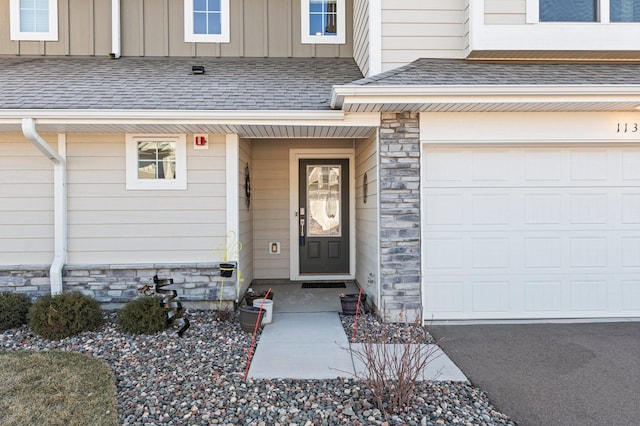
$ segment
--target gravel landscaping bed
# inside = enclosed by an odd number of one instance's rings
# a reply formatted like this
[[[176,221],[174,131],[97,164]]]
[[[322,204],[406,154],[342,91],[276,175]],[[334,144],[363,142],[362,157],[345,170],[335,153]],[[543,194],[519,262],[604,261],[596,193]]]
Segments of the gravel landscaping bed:
[[[356,321],[355,315],[346,315],[340,314],[341,323],[350,342],[354,335],[354,322],[356,326],[355,338],[352,343],[362,343],[373,336],[380,343],[413,343],[430,344],[435,343],[434,339],[428,332],[426,327],[409,324],[383,323],[378,317],[370,313],[359,315]]]
[[[416,401],[402,413],[385,419],[384,415],[373,405],[370,393],[362,384],[350,378],[317,381],[309,380],[243,380],[251,338],[250,334],[242,331],[238,322],[216,322],[210,312],[192,311],[187,314],[192,326],[180,339],[172,329],[150,336],[136,336],[122,333],[114,323],[115,312],[105,313],[106,323],[97,330],[59,341],[47,341],[36,336],[25,326],[0,333],[0,350],[52,350],[75,351],[103,359],[110,365],[116,378],[119,417],[123,425],[430,425],[514,425],[507,416],[494,410],[485,394],[467,383],[436,382],[419,385]],[[365,327],[375,330],[383,325],[367,318]]]

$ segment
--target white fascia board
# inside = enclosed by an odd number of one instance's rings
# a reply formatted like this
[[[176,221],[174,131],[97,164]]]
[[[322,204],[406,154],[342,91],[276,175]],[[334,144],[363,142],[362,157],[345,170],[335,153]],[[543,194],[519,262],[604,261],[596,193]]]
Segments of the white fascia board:
[[[636,100],[640,103],[640,85],[524,85],[502,86],[485,85],[471,86],[464,85],[448,86],[406,85],[408,86],[334,86],[332,93],[331,104],[332,108],[342,108],[344,104],[374,104],[437,103],[522,102],[533,102],[600,101],[605,101]]]
[[[377,126],[380,120],[378,113],[350,113],[339,110],[321,111],[173,111],[141,110],[1,110],[0,115],[0,124],[20,124],[23,117],[33,118],[40,124],[108,124],[112,125],[151,124],[210,125],[234,125],[297,126]]]

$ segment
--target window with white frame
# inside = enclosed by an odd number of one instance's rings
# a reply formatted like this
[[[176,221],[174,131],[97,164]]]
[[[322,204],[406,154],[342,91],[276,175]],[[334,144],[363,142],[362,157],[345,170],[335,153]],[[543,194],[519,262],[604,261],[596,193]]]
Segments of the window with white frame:
[[[598,22],[602,23],[617,22],[640,22],[640,0],[537,0],[532,2],[538,5],[538,22]]]
[[[184,0],[185,38],[185,42],[209,42],[226,43],[230,41],[230,21],[229,0]]]
[[[302,43],[311,44],[344,44],[346,41],[346,35],[345,0],[301,0],[301,25]]]
[[[140,135],[126,134],[126,188],[130,190],[182,190],[186,189],[187,166],[186,139],[185,135]]]
[[[58,41],[58,0],[10,0],[10,34],[11,40],[40,41]]]

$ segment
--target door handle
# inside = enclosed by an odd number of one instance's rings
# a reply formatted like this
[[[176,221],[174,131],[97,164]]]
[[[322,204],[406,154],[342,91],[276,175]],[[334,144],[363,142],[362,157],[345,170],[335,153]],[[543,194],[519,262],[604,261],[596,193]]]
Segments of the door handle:
[[[305,220],[306,219],[302,218],[300,220],[300,231],[299,244],[300,246],[304,246],[305,244]]]

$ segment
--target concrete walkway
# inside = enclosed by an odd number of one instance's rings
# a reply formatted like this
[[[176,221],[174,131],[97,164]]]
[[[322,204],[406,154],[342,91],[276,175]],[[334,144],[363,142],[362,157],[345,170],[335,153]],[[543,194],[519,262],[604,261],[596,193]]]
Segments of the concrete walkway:
[[[345,377],[352,377],[365,367],[350,353],[348,340],[340,321],[338,313],[334,312],[306,313],[279,313],[275,312],[272,323],[265,325],[253,357],[248,376],[252,378],[326,379]],[[424,350],[434,350],[434,358],[423,374],[423,379],[436,380],[466,381],[464,374],[439,348],[425,345]]]

